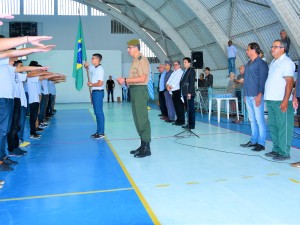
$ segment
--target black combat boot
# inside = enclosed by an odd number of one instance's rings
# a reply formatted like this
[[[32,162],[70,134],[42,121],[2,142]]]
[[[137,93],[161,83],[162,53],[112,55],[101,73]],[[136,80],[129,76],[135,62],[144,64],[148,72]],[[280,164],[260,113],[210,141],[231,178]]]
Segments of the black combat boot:
[[[141,148],[140,151],[137,151],[134,156],[134,157],[138,158],[142,158],[148,156],[152,155],[151,154],[150,147],[150,142],[144,142],[144,147]]]
[[[130,151],[130,154],[135,154],[140,151],[142,147],[143,147],[145,142],[141,140],[141,144],[140,147],[139,147],[135,150]]]

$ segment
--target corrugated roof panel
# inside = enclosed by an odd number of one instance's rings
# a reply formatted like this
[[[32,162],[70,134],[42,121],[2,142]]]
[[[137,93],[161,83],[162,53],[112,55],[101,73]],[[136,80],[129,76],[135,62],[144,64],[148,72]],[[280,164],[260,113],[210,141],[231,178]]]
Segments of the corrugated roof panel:
[[[143,27],[158,33],[160,34],[160,32],[161,34],[160,29],[153,20],[147,20],[143,25]]]
[[[239,9],[240,9],[242,14],[247,17],[248,20],[251,21],[252,26],[255,28],[257,28],[269,25],[274,23],[278,20],[274,13],[272,12],[271,8],[254,4],[253,4],[246,2],[239,1],[238,4]]]
[[[246,49],[243,48],[239,46],[236,46],[238,51],[237,56],[242,62],[244,66],[249,60],[248,56],[246,54]],[[240,66],[239,64],[238,66],[236,62],[236,67]],[[248,44],[252,42],[251,40],[251,42],[247,43],[247,47],[248,45]]]
[[[203,24],[200,20],[196,20],[195,22],[190,25],[193,26],[196,31],[201,38],[201,42],[204,44],[208,44],[216,42],[215,37],[209,31],[207,27],[203,25]]]
[[[281,24],[277,23],[272,26],[267,27],[263,29],[260,29],[257,31],[260,37],[262,37],[262,43],[258,42],[258,43],[263,51],[264,51],[266,59],[270,62],[272,59],[271,53],[270,52],[272,44],[274,41],[275,40],[280,39],[280,30],[282,30],[282,28]]]
[[[178,48],[174,43],[175,42],[167,41],[166,42],[166,43],[169,55],[175,55],[179,53],[180,52]]]
[[[219,7],[217,6],[227,1],[229,0],[200,0],[201,2],[208,10],[214,7]]]
[[[300,1],[298,0],[288,0],[297,14],[299,17],[300,15]]]
[[[203,50],[204,56],[203,54],[205,68],[207,66],[211,68],[211,70],[224,69],[225,69],[228,67],[227,62],[227,57],[225,54],[218,45],[214,44],[215,45],[208,45],[206,49]]]
[[[254,32],[248,32],[250,33],[246,33],[242,35],[240,35],[236,37],[235,36],[233,40],[232,38],[233,44],[233,45],[238,46],[238,45],[243,47],[247,48],[248,44],[252,42],[256,42],[259,43],[259,40]]]
[[[172,1],[176,3],[171,3],[174,8],[178,11],[180,15],[182,15],[183,20],[185,21],[189,21],[195,18],[196,16],[194,12],[185,4],[184,3],[178,4],[177,5],[177,1]]]
[[[179,15],[177,11],[170,5],[166,5],[166,6],[159,10],[160,14],[173,26],[171,27],[178,27],[185,23],[181,15]]]
[[[240,9],[239,8],[237,3],[232,11],[232,21],[231,25],[230,36],[232,36],[249,31],[253,28],[252,27],[246,19],[244,15],[242,14]]]
[[[230,21],[231,6],[230,1],[227,2],[222,4],[222,7],[218,7],[212,10],[211,13],[214,18],[217,22],[218,24],[223,30],[227,35],[228,31],[228,25]]]
[[[190,48],[195,48],[203,45],[203,44],[199,37],[198,37],[190,26],[186,26],[177,31],[183,38]]]
[[[165,0],[143,0],[146,2],[150,5],[155,9],[157,9],[161,7],[165,2]]]

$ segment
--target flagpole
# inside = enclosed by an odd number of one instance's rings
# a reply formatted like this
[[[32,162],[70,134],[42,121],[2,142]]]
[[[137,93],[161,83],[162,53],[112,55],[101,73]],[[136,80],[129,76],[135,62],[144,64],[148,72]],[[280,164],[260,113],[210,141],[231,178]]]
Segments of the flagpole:
[[[89,68],[87,66],[86,71],[87,79],[90,84]],[[90,86],[89,85],[89,89],[90,99],[91,105],[93,105],[92,100],[92,91]],[[80,10],[78,7],[78,13],[80,21],[81,21]],[[83,65],[86,65],[84,64],[88,61],[85,60]]]
[[[87,66],[86,71],[87,79],[90,84],[89,68]],[[92,93],[90,85],[89,87],[89,91],[90,97],[91,105],[93,105],[92,100]]]

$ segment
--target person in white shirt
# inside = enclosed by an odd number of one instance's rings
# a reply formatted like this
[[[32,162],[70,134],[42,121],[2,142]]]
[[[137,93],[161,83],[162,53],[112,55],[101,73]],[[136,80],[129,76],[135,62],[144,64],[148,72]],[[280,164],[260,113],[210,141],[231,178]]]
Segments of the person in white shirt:
[[[24,83],[27,79],[27,74],[25,73],[17,73],[18,79],[19,80],[18,87],[20,91],[21,108],[20,111],[20,118],[19,123],[20,127],[17,135],[20,141],[20,143],[19,147],[25,147],[31,144],[30,143],[30,142],[24,140],[24,132],[26,116],[27,108],[27,98],[25,93],[24,84]],[[13,66],[16,67],[22,67],[23,65],[22,61],[20,60],[18,60],[14,62]]]
[[[228,43],[227,51],[228,63],[228,74],[230,74],[230,72],[234,72],[232,73],[236,74],[235,62],[237,53],[237,48],[233,45],[231,40],[229,40]]]
[[[105,126],[105,119],[103,109],[104,87],[103,83],[104,79],[104,70],[101,64],[102,59],[102,55],[98,53],[94,53],[92,57],[92,65],[88,66],[90,65],[86,62],[85,64],[85,68],[89,71],[90,80],[87,84],[92,90],[92,101],[93,105],[94,113],[96,117],[97,125],[97,129],[96,133],[95,133],[90,136],[94,138],[95,139],[105,138],[104,128]]]
[[[268,157],[273,157],[273,160],[281,161],[290,159],[290,150],[293,133],[294,123],[294,113],[292,101],[292,91],[294,83],[294,77],[295,65],[293,62],[285,53],[287,46],[286,42],[283,40],[275,40],[272,45],[271,49],[271,53],[274,58],[271,62],[267,79],[265,85],[265,92],[264,97],[266,101],[268,109],[268,120],[270,133],[273,143],[273,147],[271,152],[264,154]]]
[[[170,94],[172,94],[172,98],[176,114],[177,119],[173,125],[181,126],[185,124],[184,109],[184,104],[181,98],[182,97],[181,94],[180,83],[183,73],[183,71],[180,66],[180,61],[174,61],[173,65],[174,67],[174,71],[171,75],[167,82],[166,87]]]

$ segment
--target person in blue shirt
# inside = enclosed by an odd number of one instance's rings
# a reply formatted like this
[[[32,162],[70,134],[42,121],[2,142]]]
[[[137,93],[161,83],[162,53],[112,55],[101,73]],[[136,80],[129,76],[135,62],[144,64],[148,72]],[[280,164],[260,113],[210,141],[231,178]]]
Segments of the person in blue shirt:
[[[261,51],[260,46],[254,42],[249,44],[246,53],[250,60],[248,62],[245,66],[244,79],[244,84],[243,88],[244,92],[244,99],[246,103],[246,106],[251,127],[251,140],[245,144],[241,144],[242,147],[255,147],[251,150],[257,151],[261,151],[265,149],[266,129],[264,115],[264,91],[265,85],[268,75],[268,67],[267,63],[260,58],[259,55]]]

